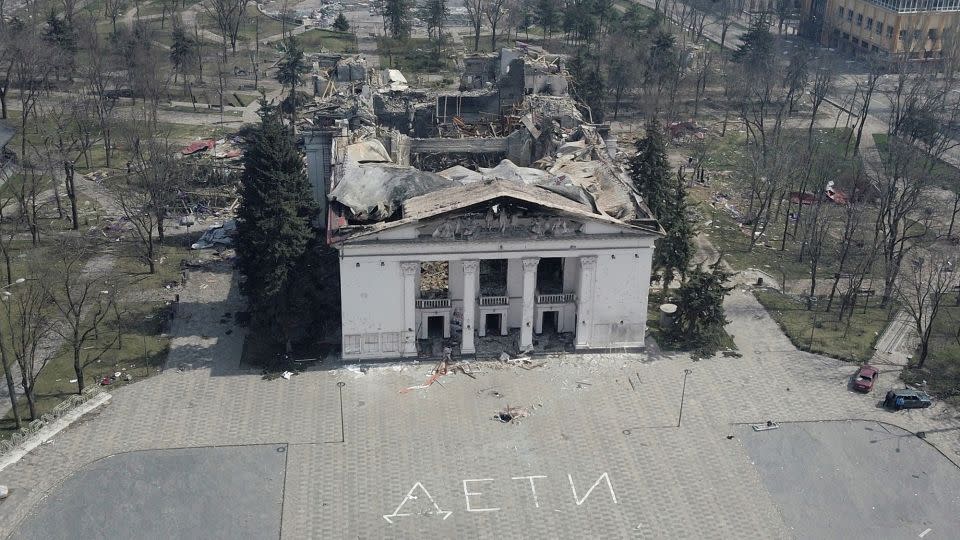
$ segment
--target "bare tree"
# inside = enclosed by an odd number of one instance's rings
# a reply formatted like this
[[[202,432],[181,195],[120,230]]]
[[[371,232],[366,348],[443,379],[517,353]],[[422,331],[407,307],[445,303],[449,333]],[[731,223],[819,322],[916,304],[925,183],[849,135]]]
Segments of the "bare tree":
[[[948,229],[946,235],[947,238],[952,239],[957,216],[960,211],[960,189],[954,189],[952,196],[951,208],[949,212],[950,217]]]
[[[18,429],[22,427],[22,422],[17,395],[15,382],[12,369],[15,364],[14,356],[9,353],[7,349],[5,336],[0,335],[0,361],[2,365],[15,424]]]
[[[149,201],[148,208],[154,216],[159,244],[163,245],[165,238],[165,223],[170,210],[177,200],[177,193],[184,188],[187,181],[195,172],[190,163],[176,158],[175,154],[177,146],[166,135],[159,134],[142,140],[133,156],[134,174],[129,186],[144,193]]]
[[[810,87],[808,96],[812,107],[810,123],[808,127],[808,147],[812,148],[813,142],[813,132],[816,120],[817,113],[829,94],[833,90],[834,84],[835,70],[836,66],[829,60],[833,58],[823,55],[817,61],[813,69],[813,79]]]
[[[864,222],[865,205],[850,201],[844,209],[844,226],[836,254],[837,263],[825,311],[831,310],[841,279],[849,269],[849,265],[856,262],[856,259],[863,259],[866,253],[862,248],[866,246],[862,239],[863,233],[861,229]]]
[[[128,4],[128,0],[104,0],[103,4],[104,8],[104,16],[108,18],[111,22],[113,35],[117,35],[117,19],[126,11]]]
[[[474,51],[479,51],[479,46],[480,34],[486,9],[488,0],[462,0],[466,9],[468,19],[474,31]]]
[[[952,80],[934,83],[910,66],[901,69],[892,88],[885,94],[891,105],[886,150],[879,163],[874,163],[869,167],[878,196],[878,209],[876,229],[884,262],[884,289],[881,303],[886,306],[892,297],[901,266],[908,254],[929,231],[931,213],[926,211],[927,203],[926,188],[930,185],[933,169],[945,153],[957,144],[942,127],[960,121],[960,99],[953,91]]]
[[[176,201],[176,195],[188,176],[188,165],[174,157],[174,148],[168,139],[160,137],[149,137],[139,140],[132,157],[133,169],[127,185],[119,185],[114,188],[114,197],[131,227],[132,235],[136,241],[140,258],[148,267],[151,274],[156,272],[157,251],[164,240],[164,224],[170,209]]]
[[[497,26],[500,21],[507,13],[506,0],[488,0],[488,1],[484,10],[484,15],[491,28],[491,50],[495,52],[496,48]]]
[[[30,233],[32,245],[37,246],[40,240],[40,219],[45,203],[42,195],[50,185],[51,172],[50,163],[41,152],[34,150],[33,155],[23,160],[20,169],[21,173],[9,188],[17,202],[20,220],[24,223]]]
[[[112,50],[96,30],[96,20],[91,17],[82,21],[80,35],[81,47],[88,52],[86,60],[78,65],[81,78],[84,82],[83,92],[90,97],[89,106],[93,111],[99,125],[99,136],[103,144],[106,167],[111,167],[113,152],[113,130],[117,119],[116,109],[118,102],[116,91],[121,88],[122,83],[113,62]]]
[[[0,15],[0,27],[3,31],[0,34],[0,119],[8,119],[8,111],[7,98],[13,74],[14,63],[13,61],[16,50],[14,32],[4,29],[3,24],[3,17]]]
[[[64,17],[67,21],[72,22],[73,18],[77,11],[78,5],[81,3],[80,0],[60,0],[60,2],[63,6],[64,9],[63,12]],[[2,13],[0,13],[0,18],[2,18]]]
[[[935,322],[940,314],[945,299],[957,284],[958,276],[954,259],[937,253],[927,251],[920,257],[912,261],[909,270],[905,272],[896,289],[896,295],[905,312],[909,315],[920,339],[918,358],[914,367],[922,368],[927,358]]]
[[[3,259],[5,272],[5,281],[7,286],[12,285],[12,263],[11,258],[12,244],[18,233],[19,215],[15,216],[9,216],[9,210],[16,201],[16,197],[9,190],[5,190],[0,196],[0,255]],[[0,181],[6,182],[9,181],[9,175],[0,168]]]
[[[869,114],[872,99],[880,81],[884,69],[879,61],[870,61],[869,68],[864,84],[859,87],[863,96],[858,118],[858,123],[856,129],[856,139],[854,147],[854,155],[858,155],[862,137],[863,130]]]
[[[98,359],[115,343],[116,338],[96,344],[102,323],[113,313],[116,292],[104,275],[95,269],[87,269],[85,263],[94,248],[84,239],[69,238],[62,241],[57,252],[58,259],[52,270],[50,282],[50,297],[59,317],[54,329],[64,340],[71,352],[79,393],[85,389],[85,368]]]
[[[706,50],[696,56],[694,66],[695,82],[694,117],[698,117],[700,102],[706,91],[709,77],[713,70],[713,66],[716,55],[708,50]]]
[[[25,28],[17,32],[12,41],[13,52],[10,58],[11,66],[11,84],[18,90],[17,94],[21,111],[20,125],[21,141],[21,156],[25,156],[26,152],[28,127],[32,125],[31,120],[41,94],[48,92],[47,84],[54,69],[55,60],[52,48],[31,30]]]
[[[738,11],[736,4],[731,0],[719,0],[713,2],[714,8],[714,14],[716,21],[721,27],[720,42],[720,46],[721,52],[723,52],[726,38],[729,29],[733,24]]]
[[[605,53],[604,58],[607,75],[606,79],[614,98],[614,119],[618,116],[624,95],[635,87],[640,78],[640,63],[638,52],[631,45],[631,40],[623,35],[613,33],[605,36]]]
[[[236,47],[240,26],[246,18],[246,11],[250,0],[209,0],[203,6],[205,10],[213,19],[221,35],[223,47],[223,59],[226,63],[227,44],[228,40],[233,53],[237,51]]]
[[[63,175],[65,191],[70,204],[71,229],[78,230],[79,225],[75,179],[75,170],[76,162],[81,155],[85,155],[93,143],[91,132],[95,126],[95,122],[89,113],[87,99],[82,96],[53,100],[48,100],[39,107],[37,115],[40,134],[39,148],[48,161],[57,166],[51,170],[52,177]]]
[[[805,235],[807,246],[808,263],[810,271],[810,287],[806,305],[808,311],[813,309],[813,303],[816,296],[816,289],[818,274],[821,264],[821,260],[824,253],[824,243],[831,231],[832,226],[831,213],[824,209],[824,196],[818,193],[817,201],[815,204],[813,212],[808,215],[807,231]]]
[[[42,344],[54,330],[49,311],[50,298],[46,276],[46,271],[35,264],[29,264],[30,278],[26,278],[14,288],[5,289],[0,295],[3,304],[4,324],[4,338],[10,342],[9,354],[13,356],[19,368],[22,389],[26,398],[31,419],[38,418],[36,403],[36,383],[51,356],[44,354],[39,350]]]

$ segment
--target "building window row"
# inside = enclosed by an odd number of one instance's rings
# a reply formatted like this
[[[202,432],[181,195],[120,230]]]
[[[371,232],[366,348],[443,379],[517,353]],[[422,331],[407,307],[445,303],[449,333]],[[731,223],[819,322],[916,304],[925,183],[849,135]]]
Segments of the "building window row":
[[[902,13],[930,11],[960,11],[960,0],[867,0],[874,4],[888,9]]]
[[[876,35],[883,36],[884,24],[869,17],[866,20],[866,31],[875,31]],[[852,22],[854,19],[854,11],[840,7],[838,16],[843,17],[846,12],[846,19]],[[936,41],[939,37],[939,31],[935,27],[927,30],[927,40]],[[912,39],[915,41],[920,39],[922,30],[918,29],[912,30]],[[886,35],[887,39],[892,39],[894,31],[893,26],[886,26]],[[863,15],[858,13],[856,16],[856,26],[863,27]],[[900,40],[906,40],[909,34],[908,30],[900,30],[899,37]],[[959,3],[960,0],[954,0]]]

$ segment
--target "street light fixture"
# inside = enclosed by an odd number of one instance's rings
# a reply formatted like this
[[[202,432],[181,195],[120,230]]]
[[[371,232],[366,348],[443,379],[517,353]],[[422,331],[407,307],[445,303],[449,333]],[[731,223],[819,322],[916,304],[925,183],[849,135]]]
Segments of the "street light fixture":
[[[24,283],[27,279],[22,277],[5,286],[0,287],[0,291],[2,291],[2,298],[5,300],[13,294],[11,292],[4,290],[12,286]]]

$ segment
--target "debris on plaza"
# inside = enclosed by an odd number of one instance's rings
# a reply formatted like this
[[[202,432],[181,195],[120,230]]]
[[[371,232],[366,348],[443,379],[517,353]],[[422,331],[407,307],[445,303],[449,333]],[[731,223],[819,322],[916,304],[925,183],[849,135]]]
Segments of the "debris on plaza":
[[[763,424],[753,424],[752,429],[757,432],[777,429],[781,426],[777,423],[769,420]]]
[[[519,407],[513,407],[509,405],[497,413],[494,418],[503,423],[519,423],[519,419],[527,417],[531,414],[528,409]]]
[[[191,249],[197,250],[206,249],[217,246],[224,247],[230,247],[233,243],[233,237],[236,233],[236,221],[231,219],[222,223],[215,224],[203,234],[197,242],[191,245]]]

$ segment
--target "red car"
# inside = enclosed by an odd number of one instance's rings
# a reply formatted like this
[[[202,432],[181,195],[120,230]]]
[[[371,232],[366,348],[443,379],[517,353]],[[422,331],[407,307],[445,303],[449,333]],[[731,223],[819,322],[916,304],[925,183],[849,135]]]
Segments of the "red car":
[[[873,387],[878,377],[879,373],[877,369],[869,365],[862,365],[854,376],[852,384],[853,388],[856,390],[864,392],[869,392]]]

